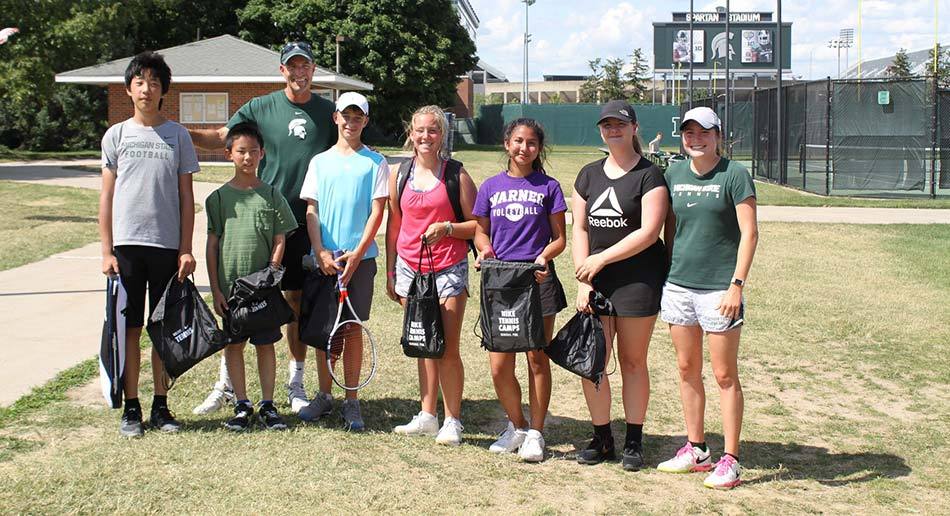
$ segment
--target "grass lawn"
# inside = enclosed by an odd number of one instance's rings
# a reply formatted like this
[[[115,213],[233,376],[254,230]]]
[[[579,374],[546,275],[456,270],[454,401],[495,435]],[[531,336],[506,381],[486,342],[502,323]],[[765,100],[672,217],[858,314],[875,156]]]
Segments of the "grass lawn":
[[[9,161],[48,160],[46,159],[59,160],[98,158],[102,155],[99,150],[71,151],[58,151],[54,152],[14,150],[8,148],[4,146],[0,146],[0,162]]]
[[[950,484],[943,459],[950,451],[950,363],[946,359],[950,337],[950,267],[950,226],[875,226],[763,223],[759,250],[747,290],[748,310],[740,358],[746,410],[741,453],[745,485],[727,494],[702,488],[702,474],[670,475],[650,470],[625,474],[617,462],[588,467],[575,464],[574,453],[589,439],[589,419],[578,379],[555,367],[551,412],[545,430],[550,456],[542,465],[521,464],[515,456],[496,456],[486,450],[504,421],[490,381],[487,358],[472,333],[478,302],[468,302],[461,349],[466,367],[463,446],[452,449],[436,445],[431,438],[405,438],[388,431],[418,411],[416,367],[398,348],[402,311],[382,295],[384,275],[379,274],[371,327],[380,342],[379,376],[362,394],[367,434],[341,432],[337,412],[324,423],[304,426],[291,417],[292,428],[287,432],[234,435],[220,427],[226,413],[200,417],[189,414],[216,378],[217,360],[208,360],[177,381],[170,403],[186,426],[177,436],[149,432],[133,442],[117,436],[119,412],[106,409],[96,381],[84,383],[96,370],[86,363],[75,376],[58,379],[59,392],[44,391],[0,416],[0,513],[121,512],[221,512],[292,513],[302,507],[339,512],[488,513],[947,513]],[[652,465],[671,456],[684,440],[675,361],[667,330],[658,323],[650,352],[652,395],[645,440],[647,462]],[[718,457],[722,442],[716,383],[706,368],[708,441]],[[614,435],[624,434],[618,374],[613,375]],[[557,261],[570,300],[574,292],[567,252]],[[279,343],[279,384],[285,379],[286,347]],[[152,390],[143,380],[141,397],[147,410]],[[288,411],[283,388],[278,388],[278,408]],[[308,386],[315,387],[313,359],[309,360]],[[253,351],[248,349],[249,377],[255,377]],[[248,389],[255,400],[260,390],[252,381]],[[559,326],[571,315],[567,309],[559,316]],[[524,381],[524,363],[520,360],[519,377]]]
[[[0,181],[0,270],[4,270],[39,260],[51,255],[87,244],[98,240],[97,215],[98,191],[88,189],[30,184],[8,181]]]

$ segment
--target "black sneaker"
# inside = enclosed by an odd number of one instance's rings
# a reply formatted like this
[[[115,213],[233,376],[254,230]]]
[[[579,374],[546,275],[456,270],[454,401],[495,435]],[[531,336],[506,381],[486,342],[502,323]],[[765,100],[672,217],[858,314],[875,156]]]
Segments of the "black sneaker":
[[[263,427],[268,430],[283,430],[287,429],[287,426],[274,405],[270,403],[263,404],[259,407],[258,420]]]
[[[125,437],[138,437],[143,435],[144,431],[142,420],[142,413],[140,408],[127,408],[123,413],[120,425],[120,434]]]
[[[150,426],[165,433],[174,433],[179,431],[181,427],[180,423],[176,420],[174,416],[170,411],[167,406],[160,406],[158,407],[152,407],[150,414]]]
[[[644,462],[642,454],[642,443],[631,443],[626,445],[622,454],[622,466],[625,471],[639,471],[644,466]]]
[[[588,447],[577,454],[577,462],[581,464],[590,465],[598,464],[606,460],[615,460],[616,456],[614,442],[612,438],[603,441],[599,436],[594,436]]]
[[[231,431],[240,432],[247,430],[250,426],[251,421],[254,411],[253,407],[248,403],[240,403],[235,405],[234,412],[236,415],[224,423],[224,426]]]

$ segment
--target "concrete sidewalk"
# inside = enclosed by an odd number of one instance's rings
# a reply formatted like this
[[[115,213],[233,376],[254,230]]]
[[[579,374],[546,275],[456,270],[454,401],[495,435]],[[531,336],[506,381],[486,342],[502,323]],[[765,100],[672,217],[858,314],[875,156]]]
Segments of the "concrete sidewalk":
[[[0,348],[0,405],[8,405],[37,386],[44,384],[61,371],[98,354],[104,303],[104,279],[100,272],[100,251],[98,242],[56,255],[37,262],[0,272],[0,328],[4,329],[4,343]],[[843,208],[817,208],[761,206],[758,213],[761,221],[878,224],[909,223],[915,224],[950,223],[950,210],[921,209]],[[63,162],[0,163],[0,180],[24,181],[34,183],[98,189],[101,181],[99,173],[67,168],[63,166],[98,166],[98,159]],[[195,278],[200,289],[206,292],[208,284],[205,261],[206,219],[202,211],[196,214],[193,249],[198,263]],[[205,199],[219,185],[195,181],[195,201],[203,205]]]
[[[4,329],[4,342],[0,349],[0,406],[7,406],[36,387],[44,384],[60,372],[86,359],[98,356],[104,312],[105,277],[100,273],[101,261],[99,242],[58,254],[36,262],[0,272],[0,328]],[[99,189],[101,184],[101,174],[47,165],[12,167],[4,163],[0,169],[0,179],[4,179],[44,184]],[[202,210],[196,214],[193,249],[197,264],[195,280],[200,290],[208,292],[205,252],[207,220]],[[194,186],[196,203],[203,205],[205,199],[219,185],[195,181]]]

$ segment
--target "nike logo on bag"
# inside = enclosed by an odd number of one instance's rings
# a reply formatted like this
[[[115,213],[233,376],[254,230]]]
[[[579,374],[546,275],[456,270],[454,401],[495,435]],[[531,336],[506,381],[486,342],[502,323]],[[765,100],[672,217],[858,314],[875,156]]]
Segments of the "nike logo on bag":
[[[694,202],[692,203],[687,203],[686,206],[687,208],[692,207],[698,204],[698,202]]]

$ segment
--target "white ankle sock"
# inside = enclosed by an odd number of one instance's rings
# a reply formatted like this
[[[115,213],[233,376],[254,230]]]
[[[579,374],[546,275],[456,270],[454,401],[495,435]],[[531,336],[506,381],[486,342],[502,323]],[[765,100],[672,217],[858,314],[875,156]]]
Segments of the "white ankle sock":
[[[222,353],[220,362],[219,375],[219,380],[217,385],[224,390],[233,390],[233,387],[229,377],[229,373],[228,373],[225,355]]]
[[[288,365],[289,375],[289,383],[303,383],[304,378],[305,366],[305,361],[299,361],[291,360]]]

